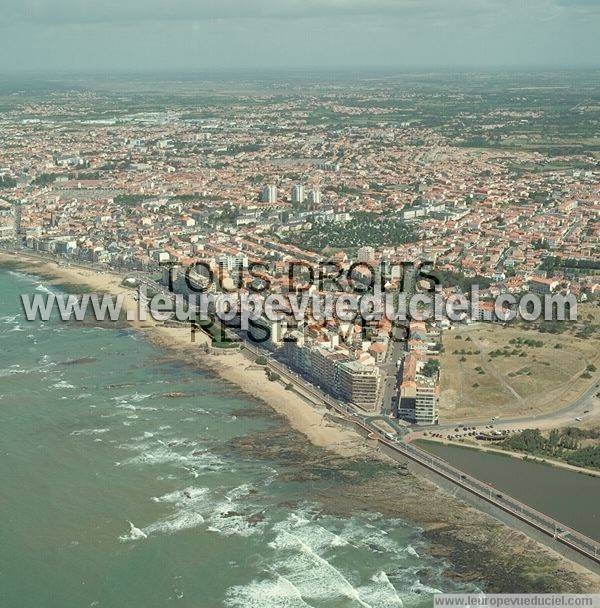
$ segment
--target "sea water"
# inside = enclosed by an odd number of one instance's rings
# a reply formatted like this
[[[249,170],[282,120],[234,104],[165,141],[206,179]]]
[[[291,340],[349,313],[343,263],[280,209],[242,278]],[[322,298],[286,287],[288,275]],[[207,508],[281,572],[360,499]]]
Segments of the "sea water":
[[[269,428],[269,417],[235,415],[256,403],[211,374],[171,360],[133,331],[74,323],[25,321],[19,294],[59,289],[45,285],[43,279],[0,268],[0,604],[4,608],[163,607],[365,607],[428,606],[435,590],[459,590],[457,584],[444,577],[445,564],[427,555],[427,545],[419,530],[402,521],[367,512],[348,518],[320,515],[318,503],[306,501],[303,483],[278,480],[278,463],[252,459],[225,448],[233,438]]]

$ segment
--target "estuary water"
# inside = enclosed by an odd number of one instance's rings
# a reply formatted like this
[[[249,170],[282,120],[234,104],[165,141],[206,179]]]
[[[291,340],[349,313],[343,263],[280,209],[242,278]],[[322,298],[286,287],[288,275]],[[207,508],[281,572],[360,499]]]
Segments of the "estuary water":
[[[365,512],[345,519],[321,514],[318,503],[306,501],[308,482],[283,480],[278,477],[278,463],[252,459],[227,448],[230,441],[273,425],[268,416],[239,414],[257,404],[213,375],[173,361],[132,331],[58,322],[26,322],[21,309],[20,294],[59,290],[45,285],[43,279],[0,268],[0,605],[4,608],[163,607],[372,607],[429,606],[435,590],[462,590],[443,575],[445,564],[427,555],[427,545],[419,530],[403,521]]]
[[[476,451],[467,447],[423,442],[420,446],[447,461],[456,467],[492,485],[566,525],[596,540],[600,540],[600,515],[598,507],[600,503],[600,478],[541,463],[521,460],[499,453]]]

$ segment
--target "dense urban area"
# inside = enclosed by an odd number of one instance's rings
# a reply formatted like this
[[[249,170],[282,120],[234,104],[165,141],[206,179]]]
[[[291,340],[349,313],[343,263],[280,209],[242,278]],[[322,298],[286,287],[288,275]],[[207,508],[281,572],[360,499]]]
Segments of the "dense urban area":
[[[479,285],[480,297],[471,318],[459,322],[406,320],[404,340],[395,340],[389,319],[364,324],[339,320],[263,321],[270,338],[261,345],[264,358],[271,357],[325,393],[363,412],[393,421],[384,428],[396,432],[398,420],[430,426],[442,422],[458,428],[428,435],[445,439],[492,441],[503,447],[566,458],[567,462],[599,468],[596,432],[563,435],[511,436],[519,427],[493,428],[498,414],[545,413],[536,397],[569,381],[572,401],[596,383],[600,170],[600,98],[595,73],[498,74],[342,76],[333,83],[316,75],[228,80],[183,79],[157,85],[143,80],[99,82],[42,83],[15,91],[13,83],[0,94],[0,186],[3,244],[73,263],[88,264],[162,282],[183,294],[191,290],[177,270],[199,262],[220,277],[207,288],[216,292],[233,283],[244,293],[253,288],[249,265],[261,263],[269,276],[268,293],[289,292],[288,265],[333,263],[344,271],[354,263],[389,268],[399,261],[431,264],[445,296]],[[578,322],[541,321],[508,328],[495,313],[493,298],[503,293],[520,294],[569,295],[580,304]],[[386,291],[419,290],[418,280],[407,288],[404,271],[384,273]],[[227,332],[214,340],[219,348],[237,347]],[[309,290],[323,293],[328,287],[314,283]],[[461,424],[474,417],[481,422],[472,428]],[[349,282],[336,290],[352,290]]]

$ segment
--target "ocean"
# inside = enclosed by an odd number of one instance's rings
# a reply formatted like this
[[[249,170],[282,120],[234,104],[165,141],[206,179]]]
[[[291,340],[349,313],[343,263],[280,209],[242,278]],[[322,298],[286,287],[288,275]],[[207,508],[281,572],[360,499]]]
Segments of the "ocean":
[[[209,373],[174,360],[130,330],[76,323],[25,321],[19,294],[61,289],[44,284],[44,279],[7,269],[0,269],[0,605],[4,608],[163,607],[174,606],[195,608],[242,607],[386,608],[431,605],[432,592],[474,590],[443,576],[447,565],[427,554],[428,544],[419,529],[401,520],[363,512],[344,518],[325,512],[314,498],[316,482],[280,476],[282,463],[232,450],[232,440],[268,430],[274,423],[268,413],[256,415],[257,402]]]

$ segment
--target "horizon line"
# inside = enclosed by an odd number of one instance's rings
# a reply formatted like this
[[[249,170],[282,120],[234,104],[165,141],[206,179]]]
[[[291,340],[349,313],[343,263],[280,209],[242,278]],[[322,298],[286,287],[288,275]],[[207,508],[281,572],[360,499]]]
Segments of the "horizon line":
[[[456,66],[433,64],[418,66],[379,66],[375,65],[337,66],[310,65],[304,66],[226,66],[187,68],[154,68],[148,67],[132,68],[104,68],[100,67],[92,68],[55,68],[51,69],[34,67],[28,68],[0,68],[0,76],[30,75],[65,76],[100,75],[108,76],[113,75],[190,75],[218,73],[299,73],[303,72],[322,73],[351,73],[355,72],[404,73],[446,72],[455,73],[482,72],[554,72],[589,71],[600,70],[600,63],[576,63],[572,64],[532,64],[514,65],[510,64],[472,65],[464,64]]]

